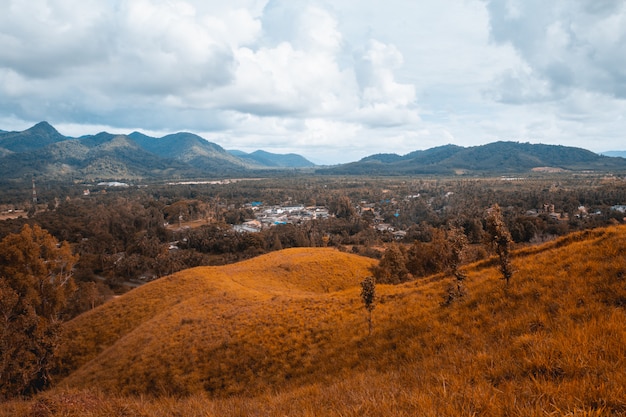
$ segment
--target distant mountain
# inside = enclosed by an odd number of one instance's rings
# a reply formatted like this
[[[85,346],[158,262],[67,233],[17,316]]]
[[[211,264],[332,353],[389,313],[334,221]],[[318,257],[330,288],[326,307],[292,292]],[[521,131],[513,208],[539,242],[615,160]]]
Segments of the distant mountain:
[[[266,175],[271,172],[314,167],[313,163],[297,154],[275,154],[260,150],[248,154],[240,151],[227,151],[220,146],[192,133],[182,132],[156,138],[137,132],[126,135],[119,135],[106,132],[76,138],[63,136],[47,122],[41,122],[22,132],[0,132],[0,180],[26,179],[41,175],[51,179],[109,180],[185,178]],[[356,162],[330,167],[318,168],[315,172],[328,175],[491,175],[528,172],[532,170],[564,171],[626,171],[626,159],[599,155],[580,148],[512,142],[496,142],[485,145],[465,148],[453,144],[412,152],[403,156],[391,153],[384,153],[366,157]]]
[[[601,155],[603,155],[611,157],[617,157],[626,158],[626,151],[605,151],[607,152],[602,152]]]
[[[249,154],[238,150],[230,150],[229,153],[242,159],[250,161],[255,164],[268,167],[285,168],[300,168],[313,167],[316,165],[300,155],[292,153],[286,154],[278,154],[267,152],[262,150],[258,150]]]
[[[381,154],[377,154],[373,155],[363,158],[360,162],[367,163],[367,162],[380,163],[393,163],[402,160],[402,156],[396,154],[385,153]]]
[[[67,138],[59,133],[57,130],[48,123],[43,121],[24,131],[20,132],[0,132],[0,148],[13,152],[23,152],[43,148],[51,144],[66,140]]]
[[[26,178],[35,175],[44,175],[50,179],[77,178],[86,180],[103,179],[137,179],[183,177],[217,177],[221,176],[255,174],[268,169],[274,170],[294,166],[311,166],[304,163],[305,159],[297,155],[276,155],[259,151],[239,157],[228,152],[220,146],[192,133],[182,132],[156,138],[137,132],[126,135],[117,135],[106,132],[74,138],[63,136],[47,122],[42,122],[22,132],[10,132],[0,131],[0,175],[3,179]]]
[[[231,155],[220,146],[214,143],[210,142],[199,136],[191,133],[184,132],[172,134],[159,138],[150,137],[137,132],[133,132],[128,136],[144,149],[162,158],[169,158],[186,163],[195,168],[202,170],[214,170],[231,172],[236,171],[241,171],[252,167],[245,161]]]
[[[5,178],[21,178],[36,175],[44,175],[49,178],[59,179],[66,178],[80,178],[86,180],[113,179],[135,179],[157,177],[166,177],[175,173],[191,175],[198,174],[190,167],[175,161],[167,161],[149,152],[144,150],[125,135],[114,135],[107,133],[75,139],[70,137],[41,148],[36,146],[32,149],[21,152],[15,152],[6,155],[0,159],[0,177]]]
[[[561,170],[566,171],[589,170],[603,171],[612,170],[626,170],[626,159],[598,155],[585,149],[553,145],[534,144],[502,141],[479,146],[465,148],[454,145],[447,145],[426,150],[413,152],[403,156],[392,154],[382,154],[366,157],[357,162],[345,164],[316,171],[325,174],[360,175],[364,174],[385,175],[439,174],[447,175],[470,174],[500,174],[530,172],[532,170]]]
[[[228,149],[227,152],[234,156],[235,156],[239,157],[244,156],[249,154],[243,151],[232,149]]]

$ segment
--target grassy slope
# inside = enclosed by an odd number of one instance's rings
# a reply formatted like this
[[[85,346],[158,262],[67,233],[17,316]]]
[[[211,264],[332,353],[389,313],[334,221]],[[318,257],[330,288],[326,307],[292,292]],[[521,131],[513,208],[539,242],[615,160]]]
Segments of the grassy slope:
[[[332,296],[337,291],[355,287],[367,275],[373,260],[339,252],[335,250],[318,248],[286,250],[230,266],[194,268],[142,287],[119,299],[73,321],[67,326],[71,342],[62,351],[61,362],[67,371],[85,365],[66,380],[70,386],[96,386],[114,392],[184,394],[206,390],[222,395],[246,391],[273,381],[277,383],[308,372],[324,356],[305,348],[322,343],[334,333],[334,317],[340,317],[342,310],[358,309],[358,299]]]
[[[162,282],[170,286],[159,302],[174,306],[151,313],[144,306],[144,318],[123,330],[108,322],[122,337],[65,381],[70,388],[53,390],[30,402],[5,405],[5,415],[24,415],[38,409],[52,410],[48,415],[81,415],[78,410],[98,416],[123,412],[139,415],[221,416],[226,415],[300,415],[304,416],[419,415],[626,415],[626,313],[626,228],[622,226],[578,234],[519,253],[512,263],[517,271],[510,286],[506,289],[495,268],[485,263],[468,266],[468,297],[447,307],[441,305],[449,279],[430,279],[397,286],[378,286],[379,302],[374,313],[374,332],[369,338],[357,283],[368,273],[363,262],[361,272],[347,273],[345,285],[341,278],[320,286],[310,279],[298,278],[309,268],[292,259],[305,253],[318,254],[322,249],[286,251],[263,261],[254,272],[247,268],[256,265],[251,261],[229,267],[240,270],[232,279],[215,268],[188,270]],[[122,317],[137,317],[137,313],[121,313],[122,302],[131,305],[157,291],[158,282],[118,300],[70,324],[86,334],[116,308]],[[338,252],[328,252],[323,256],[305,257],[318,268],[332,267],[326,276],[335,276],[341,268],[339,260],[321,261]],[[134,393],[191,393],[185,399],[125,397]],[[361,258],[343,254],[348,264],[361,262]],[[172,301],[187,294],[178,304]]]

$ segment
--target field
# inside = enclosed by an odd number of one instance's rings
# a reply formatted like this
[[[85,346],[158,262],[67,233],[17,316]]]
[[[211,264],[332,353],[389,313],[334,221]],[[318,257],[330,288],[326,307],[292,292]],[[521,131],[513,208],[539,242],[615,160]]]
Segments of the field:
[[[453,278],[442,274],[395,286],[378,284],[372,334],[368,336],[367,315],[360,297],[360,285],[376,261],[328,248],[302,248],[279,251],[236,264],[216,267],[200,267],[182,271],[134,290],[68,322],[65,329],[70,339],[61,351],[56,387],[29,400],[0,404],[0,416],[287,416],[605,416],[626,414],[626,226],[616,226],[571,234],[555,241],[514,252],[512,261],[515,272],[507,287],[492,260],[466,266],[466,296],[449,303],[444,302]]]

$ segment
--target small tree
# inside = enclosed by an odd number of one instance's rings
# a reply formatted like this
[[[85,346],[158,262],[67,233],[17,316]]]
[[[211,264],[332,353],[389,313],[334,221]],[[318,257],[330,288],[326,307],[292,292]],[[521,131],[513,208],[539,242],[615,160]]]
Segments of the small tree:
[[[364,279],[361,283],[361,298],[368,313],[368,336],[371,335],[372,329],[372,313],[375,307],[376,295],[376,291],[375,284],[376,282],[374,277],[370,276]]]
[[[397,243],[393,243],[387,247],[378,265],[373,270],[375,276],[378,282],[389,284],[398,284],[407,281],[409,278],[409,272],[406,266],[406,257],[401,247]]]
[[[407,251],[406,267],[411,274],[415,277],[421,277],[426,276],[444,271],[449,267],[450,257],[450,245],[447,239],[446,234],[442,229],[432,228],[429,232],[431,236],[429,242],[423,242],[418,240],[414,241]]]
[[[462,263],[464,251],[468,244],[468,240],[467,237],[462,229],[458,227],[452,226],[448,231],[447,235],[450,251],[449,265],[451,272],[456,277],[457,296],[463,296],[463,288],[462,284],[466,276],[459,270]]]
[[[486,221],[486,227],[490,243],[495,249],[499,259],[500,270],[507,285],[508,285],[513,273],[512,266],[510,260],[510,255],[512,243],[512,237],[504,221],[501,210],[498,204],[496,204],[489,209]]]

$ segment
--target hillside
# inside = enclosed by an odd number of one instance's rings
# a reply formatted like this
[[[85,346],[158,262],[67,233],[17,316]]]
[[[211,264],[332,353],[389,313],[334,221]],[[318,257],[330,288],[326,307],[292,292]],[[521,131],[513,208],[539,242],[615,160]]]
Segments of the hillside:
[[[47,146],[68,139],[62,135],[53,127],[48,123],[43,121],[24,131],[20,132],[10,132],[0,131],[0,148],[13,152],[19,152],[30,151],[42,148]]]
[[[361,278],[368,275],[372,260],[342,253],[333,249],[289,249],[229,266],[194,268],[142,287],[92,313],[80,317],[67,325],[71,342],[61,360],[71,370],[87,363],[64,382],[71,386],[94,386],[115,392],[136,393],[149,393],[155,390],[171,394],[196,392],[207,390],[222,394],[242,391],[245,383],[248,389],[266,382],[250,374],[233,386],[227,382],[239,378],[242,360],[250,362],[259,355],[265,357],[265,362],[259,359],[254,368],[279,384],[285,374],[284,364],[291,362],[293,377],[311,370],[296,353],[329,337],[333,331],[329,317],[346,308],[346,300],[333,298],[329,294],[357,285]],[[311,353],[310,361],[317,361],[323,358]],[[169,370],[163,370],[159,364],[169,363]],[[277,357],[272,351],[277,348],[282,350]],[[306,317],[300,314],[302,308],[308,312]],[[166,339],[157,334],[169,334]]]
[[[251,163],[269,167],[286,168],[298,168],[313,167],[316,165],[300,155],[291,153],[289,154],[278,154],[267,152],[262,150],[258,150],[251,153],[247,153],[235,150],[228,150],[229,153],[245,160],[249,160]]]
[[[0,415],[26,416],[44,409],[44,416],[112,415],[251,416],[363,416],[447,416],[470,415],[493,416],[605,416],[626,414],[624,355],[626,343],[626,227],[621,226],[578,233],[538,246],[515,252],[513,262],[516,273],[507,288],[490,261],[467,266],[467,296],[451,304],[443,304],[450,277],[437,276],[397,286],[377,285],[378,303],[374,313],[374,331],[370,337],[357,285],[373,261],[327,249],[292,249],[230,266],[187,270],[140,288],[66,324],[72,343],[65,350],[64,366],[79,367],[55,389],[28,402],[13,402],[0,407]],[[152,400],[134,394],[157,395]],[[168,395],[184,395],[176,401]]]
[[[234,157],[217,144],[208,141],[199,136],[187,132],[183,132],[172,134],[159,138],[150,137],[137,132],[133,132],[128,136],[144,149],[157,155],[162,158],[169,158],[186,163],[200,170],[237,171],[241,171],[246,168],[252,168],[250,164],[240,158]]]
[[[98,180],[138,180],[147,179],[217,177],[233,175],[257,175],[262,171],[282,169],[305,159],[297,155],[266,154],[273,156],[266,158],[235,157],[220,146],[192,133],[182,132],[155,138],[136,132],[126,135],[105,132],[74,138],[61,135],[56,129],[46,122],[42,122],[22,132],[0,132],[0,176],[3,180],[20,179],[30,180],[32,176],[42,176],[52,180],[80,179],[85,181]]]
[[[0,176],[4,179],[37,176],[44,176],[49,179],[78,178],[88,181],[108,179],[135,179],[168,177],[174,172],[189,175],[199,175],[192,168],[176,161],[162,159],[144,150],[126,136],[101,133],[100,134],[81,138],[60,140],[43,147],[38,147],[8,154],[0,159]]]
[[[446,174],[444,175],[528,173],[535,169],[551,168],[555,170],[570,171],[593,170],[603,172],[611,170],[626,171],[626,159],[599,155],[585,149],[562,146],[500,141],[484,145],[464,148],[454,145],[447,145],[410,153],[406,155],[384,154],[369,156],[359,161],[317,171],[324,174],[361,175],[369,173],[383,175]]]

